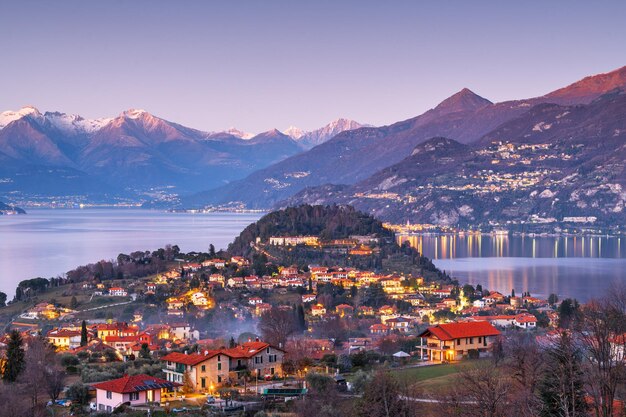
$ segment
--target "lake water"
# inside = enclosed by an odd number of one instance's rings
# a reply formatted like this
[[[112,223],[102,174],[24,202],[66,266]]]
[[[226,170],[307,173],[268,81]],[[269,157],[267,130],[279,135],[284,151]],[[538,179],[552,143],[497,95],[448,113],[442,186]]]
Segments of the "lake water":
[[[0,291],[7,293],[11,299],[18,283],[22,280],[40,276],[45,277],[57,276],[78,266],[104,259],[115,259],[119,253],[127,253],[138,250],[155,250],[167,244],[177,244],[183,252],[196,251],[207,251],[211,242],[217,249],[224,248],[249,224],[257,220],[262,214],[210,213],[203,214],[173,213],[135,209],[29,209],[27,215],[0,216]]]
[[[249,224],[257,220],[262,214],[211,213],[205,214],[173,213],[135,209],[31,209],[26,216],[0,216],[0,290],[12,296],[19,281],[39,276],[46,277],[57,276],[77,266],[105,259],[115,259],[119,253],[127,253],[137,250],[154,250],[169,243],[179,245],[182,251],[206,251],[212,242],[217,249],[224,248]],[[434,259],[435,264],[463,282],[480,283],[487,288],[507,293],[513,288],[519,293],[529,290],[533,295],[546,296],[552,292],[584,301],[603,294],[612,282],[626,282],[626,242],[624,238],[588,237],[530,238],[482,235],[478,236],[438,236],[421,235],[400,237],[407,240],[423,254]]]
[[[584,302],[592,298],[602,296],[613,283],[626,283],[626,239],[613,237],[538,237],[471,235],[464,236],[450,235],[411,235],[398,237],[399,241],[407,241],[426,256],[432,258],[435,264],[462,282],[468,282],[474,285],[479,284],[486,288],[508,294],[514,289],[519,294],[524,291],[528,291],[533,295],[545,297],[554,292],[561,297],[574,297]]]

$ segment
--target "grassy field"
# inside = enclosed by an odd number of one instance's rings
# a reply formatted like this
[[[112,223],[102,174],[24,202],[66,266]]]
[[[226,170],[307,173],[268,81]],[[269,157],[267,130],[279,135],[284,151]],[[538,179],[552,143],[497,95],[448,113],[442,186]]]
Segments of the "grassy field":
[[[391,371],[401,384],[407,386],[414,386],[427,393],[432,393],[444,391],[451,386],[454,382],[458,380],[458,373],[462,371],[474,368],[480,365],[483,361],[479,360],[472,361],[468,360],[452,364],[433,365],[410,368],[399,369]]]

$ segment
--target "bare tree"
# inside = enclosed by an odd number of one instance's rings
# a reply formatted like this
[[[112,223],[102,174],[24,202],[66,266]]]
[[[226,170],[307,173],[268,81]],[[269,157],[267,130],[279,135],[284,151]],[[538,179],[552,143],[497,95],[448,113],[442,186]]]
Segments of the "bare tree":
[[[592,408],[597,417],[612,417],[614,413],[614,401],[619,382],[624,378],[625,372],[624,354],[626,345],[626,287],[622,285],[612,287],[606,297],[589,302],[583,309],[579,337],[583,344],[588,359],[585,370],[587,381],[587,389],[593,400]]]
[[[276,346],[285,346],[288,336],[292,334],[296,329],[294,315],[289,311],[281,310],[277,308],[272,308],[271,310],[262,315],[258,327],[265,341]]]
[[[28,410],[29,406],[26,397],[25,399],[20,387],[14,384],[0,384],[0,405],[0,417],[15,417],[24,415],[24,410]]]
[[[460,370],[458,383],[454,389],[446,396],[439,400],[442,408],[442,415],[451,415],[467,417],[504,417],[509,415],[511,383],[502,375],[500,370],[491,363],[486,363],[474,369]]]
[[[23,393],[27,395],[30,400],[30,415],[37,415],[43,406],[39,401],[40,395],[45,389],[45,380],[47,371],[53,369],[56,365],[56,355],[53,347],[42,337],[32,339],[29,343],[28,349],[25,354],[25,363],[24,370],[18,379],[23,387]]]
[[[504,344],[504,351],[505,359],[503,363],[505,371],[507,370],[514,386],[514,389],[511,398],[513,414],[520,417],[529,417],[537,415],[540,406],[540,402],[537,393],[537,387],[542,375],[544,367],[544,357],[536,341],[534,334],[524,333],[518,332],[509,336]]]

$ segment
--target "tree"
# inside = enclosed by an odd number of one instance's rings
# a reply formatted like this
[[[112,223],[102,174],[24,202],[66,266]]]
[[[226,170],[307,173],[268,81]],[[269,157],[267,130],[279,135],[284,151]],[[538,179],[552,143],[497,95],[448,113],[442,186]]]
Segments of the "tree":
[[[296,327],[294,316],[290,311],[281,310],[277,308],[273,308],[261,316],[258,327],[265,341],[276,346],[285,346],[287,339],[287,337],[293,333]]]
[[[329,376],[315,373],[308,373],[306,378],[308,393],[298,405],[298,415],[302,417],[338,417],[342,415],[336,407],[338,396],[335,380]]]
[[[42,337],[30,339],[28,349],[25,353],[25,363],[23,369],[18,378],[18,382],[22,383],[23,389],[26,395],[30,398],[31,404],[31,410],[33,413],[40,407],[39,398],[43,390],[47,391],[46,380],[48,371],[53,375],[54,383],[59,383],[56,379],[61,377],[57,373],[58,369],[57,358],[53,347]],[[58,391],[59,387],[53,387],[52,391]]]
[[[88,343],[88,334],[86,322],[87,321],[83,320],[81,326],[81,337],[80,346],[86,346]]]
[[[195,388],[189,371],[185,371],[183,375],[182,387],[182,391],[187,394],[188,393],[193,393]]]
[[[401,398],[407,393],[403,393],[398,382],[391,375],[388,371],[380,369],[365,385],[362,398],[356,404],[354,414],[359,417],[408,417],[414,415],[411,404],[408,400]]]
[[[57,400],[65,385],[66,373],[62,369],[57,366],[47,368],[44,374],[44,383],[46,392],[51,400],[53,401]]]
[[[512,298],[515,297],[515,291],[514,287],[511,291],[511,296]]]
[[[236,347],[236,343],[233,337],[231,335],[231,337],[229,341],[229,348],[232,348]]]
[[[446,408],[444,415],[449,415],[473,417],[503,417],[508,416],[509,402],[509,392],[511,389],[511,385],[501,373],[498,368],[488,363],[476,368],[459,372],[458,382],[450,398],[447,398],[441,405]]]
[[[585,370],[588,391],[593,399],[593,406],[596,416],[603,417],[610,417],[614,415],[614,402],[619,382],[623,379],[625,371],[625,353],[626,341],[624,335],[626,331],[626,286],[615,286],[609,291],[607,296],[599,300],[593,300],[586,304],[581,313],[582,319],[578,335],[584,346],[585,356],[589,359]]]
[[[582,417],[587,415],[587,405],[585,401],[584,381],[581,366],[581,353],[572,340],[571,336],[566,332],[562,332],[556,345],[547,351],[547,367],[540,385],[540,395],[543,406],[540,414],[545,417],[557,416],[562,417]]]
[[[213,258],[216,256],[215,248],[213,244],[210,244],[209,247],[209,255],[212,259]]]
[[[558,295],[553,293],[551,293],[548,298],[548,301],[550,305],[554,306],[559,300]]]
[[[21,334],[16,330],[11,330],[9,337],[9,341],[7,346],[6,361],[2,377],[4,381],[11,383],[15,382],[25,366],[24,355],[23,340]]]
[[[7,294],[3,292],[0,292],[0,307],[4,307],[6,306]]]
[[[69,307],[71,308],[69,309],[75,310],[78,306],[78,302],[76,297],[74,296],[72,296]]]
[[[82,405],[87,403],[89,399],[89,387],[81,382],[79,380],[69,387],[65,395],[73,402]]]
[[[563,300],[559,307],[558,311],[559,315],[559,327],[565,329],[569,329],[572,323],[579,321],[581,317],[580,314],[580,306],[577,300],[568,298],[568,299]]]
[[[139,357],[143,359],[150,359],[151,355],[151,354],[148,343],[142,343],[139,353]]]

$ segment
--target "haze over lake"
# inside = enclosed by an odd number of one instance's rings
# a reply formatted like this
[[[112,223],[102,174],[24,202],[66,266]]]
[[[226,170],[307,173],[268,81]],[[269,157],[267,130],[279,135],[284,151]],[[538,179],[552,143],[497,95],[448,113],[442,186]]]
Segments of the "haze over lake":
[[[29,209],[27,215],[11,216],[0,216],[0,289],[12,298],[17,284],[22,280],[40,276],[45,277],[57,276],[80,265],[116,258],[119,253],[127,253],[138,250],[155,250],[167,244],[177,244],[183,252],[208,250],[209,244],[213,243],[217,249],[224,248],[249,224],[257,220],[262,214],[214,213],[198,214],[165,212],[136,209]]]
[[[603,295],[613,282],[626,282],[626,242],[623,238],[590,236],[580,237],[535,237],[476,235],[461,236],[451,235],[412,235],[399,237],[399,241],[407,241],[426,256],[432,258],[436,266],[444,270],[461,282],[468,282],[473,285],[480,284],[485,288],[509,294],[513,288],[519,294],[527,290],[533,295],[545,297],[554,292],[561,297],[574,297],[582,301]]]

